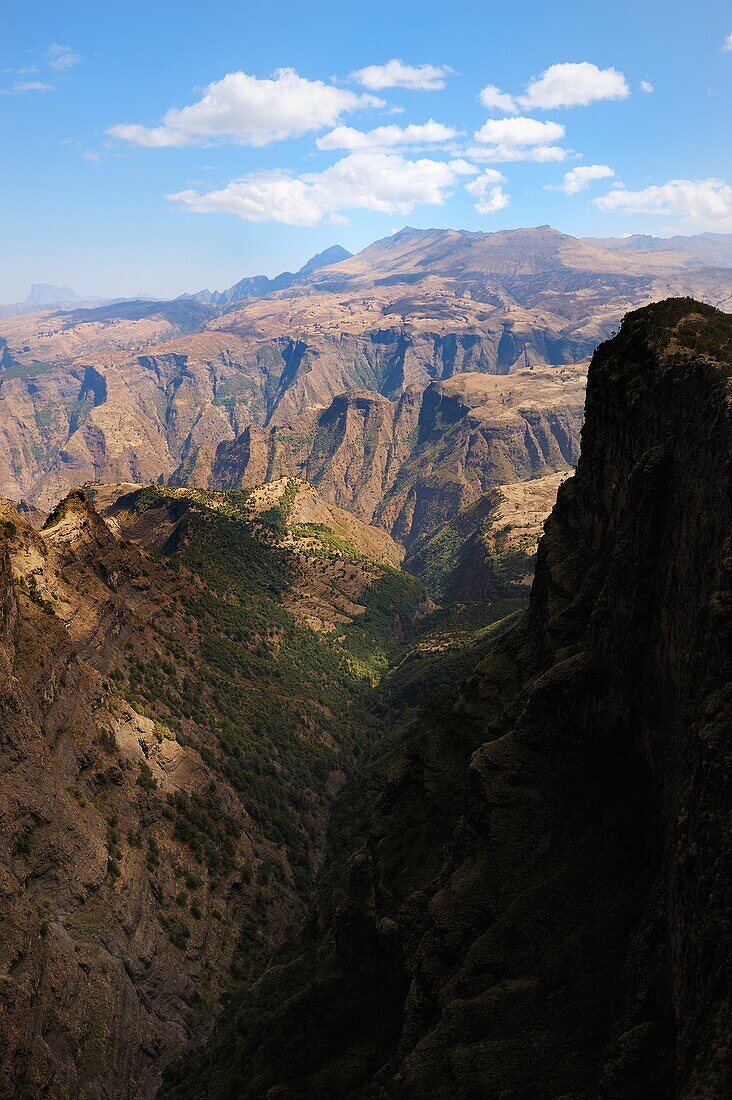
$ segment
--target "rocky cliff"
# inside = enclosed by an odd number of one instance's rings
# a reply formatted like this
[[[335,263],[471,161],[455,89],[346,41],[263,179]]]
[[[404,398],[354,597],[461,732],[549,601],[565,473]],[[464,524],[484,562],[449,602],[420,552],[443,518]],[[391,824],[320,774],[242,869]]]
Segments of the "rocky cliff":
[[[590,370],[586,419],[577,474],[564,483],[541,543],[529,609],[448,703],[431,704],[392,755],[381,794],[347,862],[335,860],[306,938],[241,997],[238,1013],[221,1021],[213,1047],[169,1076],[165,1097],[522,1097],[713,1100],[728,1096],[732,1082],[729,1052],[730,793],[729,789],[730,487],[732,320],[690,299],[672,299],[628,315],[617,337],[598,348]]]
[[[217,448],[202,448],[180,466],[171,479],[173,483],[227,488],[242,487],[285,475],[301,476],[316,486],[328,500],[385,529],[406,548],[444,524],[494,486],[568,470],[576,463],[584,400],[584,367],[560,368],[529,368],[501,376],[464,372],[446,381],[431,383],[424,392],[410,386],[394,401],[366,390],[339,394],[326,408],[310,407],[297,416],[265,428],[251,425],[235,440],[219,444]]]

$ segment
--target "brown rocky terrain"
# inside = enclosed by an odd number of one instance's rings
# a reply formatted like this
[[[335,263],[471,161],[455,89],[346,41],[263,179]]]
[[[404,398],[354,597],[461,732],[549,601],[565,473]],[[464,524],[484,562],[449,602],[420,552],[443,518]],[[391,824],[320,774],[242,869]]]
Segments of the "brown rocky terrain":
[[[40,531],[6,500],[0,506],[0,1095],[54,1098],[151,1096],[168,1060],[206,1035],[229,983],[281,941],[299,917],[324,841],[327,807],[355,753],[363,752],[378,730],[368,702],[375,668],[383,661],[383,626],[395,637],[421,609],[420,587],[393,568],[401,553],[389,537],[319,499],[310,486],[286,482],[245,495],[152,491],[137,485],[99,486],[91,499],[76,492],[62,502]]]
[[[410,549],[404,567],[423,581],[434,598],[446,603],[488,602],[528,593],[532,583],[537,548],[545,522],[553,507],[559,487],[570,474],[565,471],[523,481],[502,484],[481,496],[436,530],[417,540]]]
[[[341,262],[315,270],[287,289],[221,308],[194,302],[112,304],[94,309],[7,319],[0,322],[0,492],[51,508],[66,491],[88,481],[146,481],[191,476],[198,485],[206,480],[218,446],[264,430],[287,436],[303,417],[306,427],[354,391],[372,393],[375,405],[363,419],[364,426],[380,423],[379,438],[399,440],[393,455],[380,456],[365,492],[375,498],[386,467],[411,457],[407,437],[422,395],[432,382],[445,382],[462,373],[505,375],[582,363],[627,310],[670,294],[691,294],[727,309],[732,299],[732,274],[718,262],[724,251],[601,247],[542,227],[491,234],[406,229]],[[277,475],[302,475],[302,469],[284,465],[285,441]],[[341,487],[320,485],[335,503],[344,504]],[[410,517],[398,521],[411,531]]]
[[[730,501],[732,322],[727,315],[689,299],[671,300],[629,314],[616,338],[600,345],[591,366],[578,472],[563,484],[541,542],[529,608],[447,700],[432,700],[393,749],[372,807],[351,823],[350,859],[341,852],[324,877],[317,912],[303,937],[236,998],[236,1011],[221,1019],[212,1045],[171,1072],[161,1095],[167,1098],[329,1097],[552,1098],[567,1100],[722,1100],[732,1087],[729,913],[731,840],[729,783]]]
[[[173,482],[211,487],[242,487],[293,473],[310,481],[324,496],[370,523],[385,527],[402,546],[433,529],[495,485],[571,468],[576,461],[584,398],[585,370],[583,364],[566,367],[529,368],[506,375],[459,374],[445,381],[431,383],[422,395],[410,387],[396,403],[363,390],[337,396],[326,409],[312,408],[286,422],[263,429],[251,425],[235,441],[220,444],[214,452],[200,450],[194,462],[184,463],[172,478]]]

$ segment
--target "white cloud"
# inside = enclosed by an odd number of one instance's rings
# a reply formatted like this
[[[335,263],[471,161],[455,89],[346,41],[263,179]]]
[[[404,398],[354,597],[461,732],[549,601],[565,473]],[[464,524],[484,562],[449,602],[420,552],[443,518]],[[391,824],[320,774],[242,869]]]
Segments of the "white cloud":
[[[565,126],[553,121],[542,121],[521,116],[499,120],[489,119],[473,136],[478,145],[470,147],[467,151],[469,156],[479,160],[495,162],[524,161],[550,162],[563,160],[566,156],[566,150],[557,144],[565,135]]]
[[[474,175],[479,173],[480,169],[473,164],[461,158],[450,160],[449,165],[457,174],[468,175]]]
[[[39,81],[26,81],[24,82],[18,82],[13,85],[12,92],[20,94],[31,92],[46,92],[54,90],[52,85]]]
[[[594,200],[599,209],[610,213],[642,214],[676,218],[680,225],[697,230],[707,229],[732,230],[732,187],[724,180],[709,178],[701,180],[673,180],[637,191],[630,191],[620,187]]]
[[[122,124],[111,127],[109,133],[124,140],[150,147],[205,145],[213,140],[226,138],[239,143],[259,146],[336,124],[342,113],[366,107],[382,107],[385,102],[370,95],[360,95],[317,80],[311,81],[299,76],[293,69],[279,69],[271,79],[259,79],[242,72],[233,72],[208,85],[199,101],[181,109],[170,109],[163,117],[162,125],[150,128],[137,124]]]
[[[404,127],[393,125],[382,126],[366,132],[360,131],[347,126],[341,126],[317,139],[317,147],[322,150],[344,149],[349,150],[371,150],[423,144],[437,144],[452,140],[458,135],[456,130],[430,119],[426,124],[411,124]]]
[[[554,143],[564,138],[565,130],[564,125],[551,121],[542,122],[525,116],[498,120],[488,120],[474,135],[476,141],[484,144],[514,146],[525,146]]]
[[[547,69],[540,77],[528,84],[525,95],[520,97],[520,105],[525,108],[553,109],[561,107],[584,106],[596,101],[624,99],[631,93],[624,75],[613,68],[601,69],[589,62],[555,64]]]
[[[415,66],[409,65],[398,59],[392,59],[383,65],[372,65],[350,73],[352,79],[373,91],[380,91],[388,88],[399,87],[414,90],[439,90],[445,87],[445,77],[453,71],[447,66],[439,66],[428,64]]]
[[[509,198],[500,186],[505,180],[501,173],[493,169],[485,169],[483,173],[472,180],[466,185],[465,190],[478,200],[475,205],[476,211],[481,214],[490,214],[498,212],[509,204]]]
[[[119,124],[107,129],[110,135],[135,144],[150,148],[158,148],[190,145],[194,143],[189,135],[181,130],[177,130],[164,126],[149,128],[139,124]]]
[[[169,195],[167,199],[197,213],[231,212],[245,220],[259,222],[271,220],[292,225],[311,226],[336,216],[344,209],[361,208],[390,214],[409,214],[416,204],[442,205],[461,176],[474,171],[474,167],[461,160],[448,162],[425,159],[409,161],[397,153],[361,152],[349,155],[322,172],[294,177],[280,171],[260,172],[230,183],[223,189],[202,194],[192,190]]]
[[[479,97],[480,102],[486,107],[490,109],[496,109],[507,114],[512,114],[517,112],[517,107],[516,102],[512,96],[501,92],[499,88],[494,85],[486,85],[481,91]]]
[[[595,101],[624,99],[631,93],[624,75],[613,68],[601,69],[589,62],[561,63],[551,66],[527,85],[524,94],[515,97],[501,91],[495,85],[487,85],[480,94],[481,102],[486,106],[511,115],[519,110],[548,109],[577,106],[585,106]]]
[[[655,91],[653,84],[647,80],[642,80],[639,85],[640,89],[647,94],[651,94]]]
[[[723,51],[728,52],[732,52],[732,32],[725,38],[722,48]]]
[[[613,177],[615,173],[608,165],[590,165],[588,166],[580,166],[565,173],[563,184],[558,188],[568,195],[574,195],[588,188],[592,181]]]
[[[81,61],[81,55],[72,51],[69,46],[53,43],[48,48],[46,56],[50,68],[56,71],[64,71],[72,68]]]
[[[314,199],[308,185],[304,181],[281,172],[269,171],[250,175],[239,181],[232,181],[223,189],[202,194],[193,190],[187,190],[167,196],[170,201],[175,202],[197,213],[230,212],[247,221],[260,222],[271,220],[290,225],[316,225],[322,218],[323,212]]]

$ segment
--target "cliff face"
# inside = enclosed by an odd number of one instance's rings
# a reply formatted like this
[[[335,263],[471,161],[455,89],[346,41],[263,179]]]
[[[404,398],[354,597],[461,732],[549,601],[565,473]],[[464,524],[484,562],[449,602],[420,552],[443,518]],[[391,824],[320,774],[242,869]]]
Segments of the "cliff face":
[[[494,486],[570,469],[577,460],[584,396],[584,369],[580,367],[526,369],[499,376],[466,372],[443,382],[433,382],[423,391],[410,386],[393,401],[377,393],[358,391],[336,395],[327,408],[310,407],[297,416],[266,427],[251,425],[235,440],[202,450],[180,465],[172,479],[175,483],[228,488],[247,486],[286,475],[304,477],[318,488],[325,498],[386,530],[406,548],[448,521]]]
[[[729,318],[682,299],[626,317],[619,337],[598,349],[591,369],[582,455],[576,476],[563,486],[540,548],[530,610],[521,626],[479,668],[460,699],[461,714],[491,735],[472,755],[467,786],[465,854],[445,870],[430,901],[426,932],[408,964],[411,980],[397,1081],[408,1095],[422,1095],[427,1086],[465,1096],[478,1084],[492,1094],[541,1081],[548,1095],[723,1097],[731,1082],[723,1037],[730,1029],[723,916],[729,901],[729,744],[724,732],[729,630],[729,500],[730,408],[728,387],[732,330]]]
[[[431,705],[392,758],[385,787],[344,876],[320,904],[320,932],[252,988],[236,1030],[222,1024],[214,1051],[171,1077],[165,1096],[286,1096],[505,1097],[708,1100],[730,1095],[728,949],[725,929],[730,900],[729,738],[730,496],[732,320],[685,298],[628,314],[617,337],[599,347],[591,367],[581,456],[576,475],[563,485],[541,543],[529,610],[483,660],[452,706]]]
[[[206,1027],[200,1008],[218,1004],[219,981],[210,976],[228,968],[234,946],[229,923],[239,904],[239,875],[200,870],[190,850],[166,820],[167,798],[197,799],[214,777],[194,751],[156,737],[156,723],[110,691],[108,682],[79,658],[62,622],[48,609],[37,585],[23,585],[17,594],[6,543],[2,545],[0,669],[0,872],[2,944],[0,948],[0,1095],[49,1097],[147,1095],[153,1090],[164,1062]],[[250,868],[266,853],[242,831],[244,816],[231,789],[219,785],[220,806],[231,826],[234,857]],[[33,580],[45,584],[44,549],[15,517],[5,521],[15,526],[12,550],[33,556]],[[195,910],[212,923],[208,931],[174,900],[180,891],[187,892],[186,873],[195,887],[190,896]],[[144,774],[150,778],[145,790],[136,781]]]

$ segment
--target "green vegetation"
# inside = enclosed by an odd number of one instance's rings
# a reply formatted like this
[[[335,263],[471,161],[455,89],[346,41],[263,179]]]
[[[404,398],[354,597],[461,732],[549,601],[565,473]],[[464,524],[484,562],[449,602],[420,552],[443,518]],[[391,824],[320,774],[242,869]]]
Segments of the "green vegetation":
[[[148,792],[157,788],[157,782],[149,765],[145,762],[140,762],[140,773],[137,779],[137,784]]]
[[[190,929],[186,922],[178,914],[160,911],[158,915],[159,922],[166,932],[171,942],[175,946],[181,950],[186,950],[191,933]]]
[[[111,815],[107,821],[107,835],[108,857],[107,871],[110,877],[113,881],[121,877],[121,873],[120,864],[122,859],[121,840],[121,836],[118,819],[116,815]]]
[[[71,360],[63,360],[52,361],[33,360],[32,362],[25,364],[16,363],[0,373],[0,384],[6,380],[32,378],[42,373],[45,373],[59,367],[66,366]]]
[[[415,866],[428,879],[427,867],[439,868],[444,845],[463,807],[465,767],[475,745],[451,711],[454,686],[492,648],[515,618],[525,601],[509,601],[489,611],[475,608],[436,613],[423,623],[419,636],[382,685],[380,697],[383,734],[362,757],[357,773],[344,786],[333,803],[329,825],[329,861],[319,879],[316,915],[304,927],[302,938],[284,947],[253,986],[247,982],[246,953],[252,934],[252,924],[244,922],[235,973],[240,982],[232,991],[229,1008],[220,1019],[214,1044],[192,1052],[181,1064],[167,1071],[161,1095],[168,1100],[223,1100],[232,1096],[255,1100],[280,1080],[298,1080],[299,1095],[314,1100],[327,1095],[373,1100],[364,1084],[379,1070],[397,1042],[403,1022],[401,1011],[407,983],[396,957],[385,968],[379,964],[379,952],[390,958],[385,944],[374,945],[374,967],[352,972],[338,960],[333,914],[344,897],[349,871],[348,856],[362,845],[374,810],[396,761],[407,760],[406,775],[421,768],[440,777],[433,793],[424,792],[413,804],[400,793],[400,833],[414,839],[409,844],[384,835],[378,849],[384,877],[408,894]],[[471,623],[461,621],[467,610]]]
[[[141,515],[157,509],[174,521],[173,531],[159,554],[175,567],[185,595],[181,606],[186,632],[186,646],[166,630],[164,614],[153,624],[161,651],[152,661],[133,650],[114,676],[115,689],[155,720],[157,738],[174,737],[193,743],[213,772],[233,785],[243,805],[271,842],[285,850],[296,888],[303,897],[311,890],[315,845],[319,845],[332,795],[333,776],[350,769],[366,745],[379,739],[381,728],[375,708],[375,687],[423,595],[420,583],[397,570],[373,565],[380,576],[359,598],[367,609],[337,636],[319,635],[297,622],[286,606],[287,595],[300,567],[297,556],[273,537],[284,531],[299,486],[292,480],[267,518],[251,516],[247,492],[221,493],[148,487],[136,493],[131,505]],[[235,822],[224,813],[214,787],[204,796],[177,796],[168,804],[175,835],[189,846],[196,859],[214,875],[232,869],[237,832]],[[324,557],[356,555],[352,547],[317,532]],[[150,767],[142,764],[137,782],[147,791],[155,781]]]
[[[259,528],[263,528],[273,537],[277,539],[284,539],[288,532],[288,521],[298,490],[298,484],[294,479],[290,479],[283,493],[275,505],[253,517],[252,522]]]
[[[345,539],[337,535],[329,528],[318,522],[290,525],[289,532],[294,540],[304,540],[306,544],[304,551],[308,556],[314,556],[323,560],[340,559],[365,562],[369,560]]]
[[[223,810],[215,790],[212,786],[204,796],[196,794],[190,797],[182,791],[168,797],[168,802],[174,812],[174,836],[187,844],[199,861],[207,865],[212,875],[232,870],[235,865],[235,849],[233,841],[239,837],[241,831],[237,822]],[[185,879],[190,889],[201,885],[201,877],[189,872]]]
[[[527,548],[508,549],[509,530],[495,530],[495,517],[502,500],[500,489],[495,489],[433,533],[419,539],[408,555],[407,565],[425,584],[432,597],[440,603],[447,604],[466,598],[463,594],[470,586],[473,577],[476,590],[473,599],[488,593],[492,601],[521,597],[526,590],[526,576],[532,573],[534,563],[533,540],[529,539]]]

